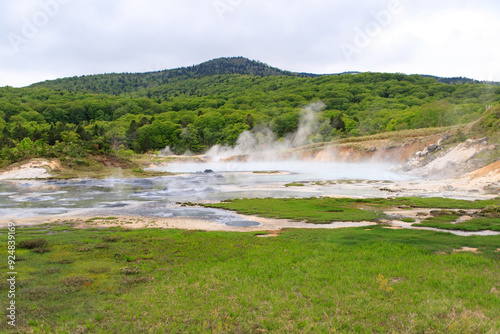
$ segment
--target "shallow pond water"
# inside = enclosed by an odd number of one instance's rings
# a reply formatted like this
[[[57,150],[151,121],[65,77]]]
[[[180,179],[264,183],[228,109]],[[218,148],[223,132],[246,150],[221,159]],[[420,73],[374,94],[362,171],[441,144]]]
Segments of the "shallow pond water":
[[[70,213],[94,214],[101,216],[123,215],[166,218],[167,217],[184,217],[208,220],[239,227],[256,226],[259,222],[249,221],[234,213],[221,210],[187,207],[181,207],[178,202],[210,202],[237,198],[296,197],[338,196],[355,197],[376,197],[387,196],[380,189],[399,181],[419,180],[412,175],[394,172],[393,165],[386,163],[347,163],[292,161],[278,161],[280,162],[226,163],[172,163],[165,167],[159,167],[154,169],[180,174],[162,177],[125,179],[117,177],[98,180],[89,179],[81,180],[32,180],[0,181],[0,220],[13,220],[22,218],[55,216]]]
[[[0,181],[0,216],[5,217],[20,218],[51,215],[83,209],[124,209],[133,204],[146,202],[163,203],[218,201],[227,199],[247,197],[305,197],[334,195],[341,196],[374,197],[380,194],[379,189],[363,182],[350,182],[356,186],[340,185],[336,186],[320,185],[304,187],[285,187],[287,183],[320,181],[345,180],[354,177],[366,180],[390,180],[381,183],[410,178],[409,176],[390,172],[390,164],[367,164],[363,166],[359,164],[309,163],[294,160],[293,162],[253,163],[170,164],[165,170],[181,174],[163,177],[127,179],[118,178],[75,180],[36,180]],[[167,211],[165,215],[178,216],[198,216],[192,208],[183,211]],[[264,171],[273,171],[270,173],[261,173]]]

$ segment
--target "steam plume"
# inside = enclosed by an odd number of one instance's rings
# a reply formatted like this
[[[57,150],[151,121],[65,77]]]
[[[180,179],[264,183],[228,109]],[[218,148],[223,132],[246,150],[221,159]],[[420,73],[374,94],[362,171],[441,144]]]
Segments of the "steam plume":
[[[325,106],[323,102],[314,102],[303,109],[299,122],[297,131],[287,135],[283,138],[277,139],[276,136],[269,127],[257,127],[251,131],[245,131],[241,133],[234,147],[217,145],[211,148],[206,154],[216,160],[221,160],[236,156],[247,156],[248,159],[259,160],[275,160],[280,154],[292,148],[308,144],[312,135],[319,129],[319,117],[321,112]]]

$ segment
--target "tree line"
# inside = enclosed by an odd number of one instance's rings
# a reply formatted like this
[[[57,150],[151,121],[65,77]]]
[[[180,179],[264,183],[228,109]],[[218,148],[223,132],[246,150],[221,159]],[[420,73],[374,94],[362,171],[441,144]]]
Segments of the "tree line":
[[[486,106],[500,102],[500,87],[481,83],[447,84],[438,82],[433,78],[411,75],[379,73],[361,73],[332,76],[305,77],[281,75],[267,76],[224,74],[184,79],[150,88],[116,94],[93,93],[41,86],[22,88],[0,87],[0,157],[4,164],[32,156],[84,156],[88,154],[108,154],[118,151],[131,151],[139,153],[163,149],[167,146],[177,154],[187,152],[202,153],[215,144],[234,145],[240,133],[258,126],[268,127],[279,139],[297,129],[302,109],[312,102],[321,101],[326,105],[318,117],[318,129],[310,141],[328,141],[346,137],[374,134],[382,132],[460,124],[476,120],[484,114]]]

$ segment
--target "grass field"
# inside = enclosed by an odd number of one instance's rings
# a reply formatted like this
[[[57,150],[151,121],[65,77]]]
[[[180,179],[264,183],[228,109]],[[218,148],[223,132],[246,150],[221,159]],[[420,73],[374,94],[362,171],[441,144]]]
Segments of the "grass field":
[[[463,237],[427,231],[386,229],[381,226],[332,230],[287,230],[273,238],[260,238],[261,233],[235,233],[149,229],[129,230],[117,228],[76,230],[69,223],[26,228],[18,227],[16,231],[16,287],[17,325],[15,333],[293,333],[444,333],[496,333],[500,331],[500,264],[500,236],[478,237]],[[0,287],[0,307],[6,310],[8,285],[4,279]],[[7,265],[7,247],[1,247],[4,260],[0,266],[5,274],[9,271]],[[452,251],[463,247],[478,248],[479,254]],[[0,324],[0,331],[9,332],[5,316]],[[5,228],[0,237],[2,244],[7,245],[7,236]]]
[[[236,211],[243,214],[256,215],[272,218],[278,218],[317,224],[326,224],[337,221],[377,221],[382,218],[387,218],[382,211],[391,208],[430,208],[464,210],[484,210],[489,207],[499,207],[500,199],[469,201],[444,198],[420,198],[416,197],[398,198],[353,199],[349,198],[326,198],[306,198],[298,199],[282,198],[252,199],[241,199],[229,200],[214,204],[202,204],[208,207],[219,208]],[[439,222],[457,220],[459,216],[444,215],[436,218],[441,220],[431,221],[431,223]],[[494,220],[490,219],[492,227],[496,224]],[[462,226],[468,226],[465,222]]]

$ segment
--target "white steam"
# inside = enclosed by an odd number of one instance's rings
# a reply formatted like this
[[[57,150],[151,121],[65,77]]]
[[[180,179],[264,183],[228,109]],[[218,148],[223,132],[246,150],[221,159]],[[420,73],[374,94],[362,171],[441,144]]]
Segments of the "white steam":
[[[163,157],[172,155],[174,154],[172,150],[171,150],[169,146],[166,146],[164,149],[159,151],[158,154],[159,156],[163,156]]]
[[[304,145],[310,143],[309,139],[312,135],[316,133],[319,127],[319,118],[321,111],[325,108],[325,104],[322,102],[316,102],[307,106],[304,110],[301,116],[297,130],[292,136],[290,144],[291,147],[296,147]]]
[[[254,160],[274,160],[279,158],[280,153],[283,153],[289,149],[305,145],[311,142],[311,138],[316,134],[320,126],[319,119],[320,114],[325,106],[323,102],[314,102],[303,109],[299,122],[297,131],[292,134],[288,134],[283,138],[278,139],[271,129],[267,127],[257,127],[251,131],[245,131],[241,133],[234,147],[217,145],[211,148],[206,155],[211,157],[214,161],[223,160],[231,157],[240,156],[245,156],[249,159]]]

